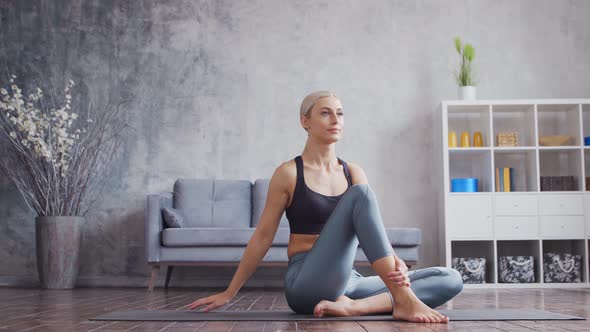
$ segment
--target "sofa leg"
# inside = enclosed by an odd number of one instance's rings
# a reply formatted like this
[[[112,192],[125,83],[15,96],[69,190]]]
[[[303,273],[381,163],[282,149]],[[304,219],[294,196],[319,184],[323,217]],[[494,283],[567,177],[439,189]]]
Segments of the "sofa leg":
[[[156,280],[157,279],[160,268],[160,266],[158,265],[152,265],[151,275],[148,284],[148,290],[149,292],[153,291]]]
[[[168,287],[171,276],[173,270],[173,266],[168,266],[167,268],[165,284],[165,289],[169,288]]]

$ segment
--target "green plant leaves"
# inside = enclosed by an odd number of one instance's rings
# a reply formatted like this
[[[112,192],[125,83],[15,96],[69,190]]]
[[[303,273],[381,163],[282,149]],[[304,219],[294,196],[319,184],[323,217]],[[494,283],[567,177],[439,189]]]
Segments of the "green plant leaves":
[[[458,53],[461,54],[461,41],[459,37],[457,37],[454,39],[455,45],[455,47]]]
[[[459,36],[454,39],[455,50],[456,49],[460,56],[460,64],[459,71],[454,71],[453,74],[459,86],[471,86],[475,84],[473,80],[473,75],[471,67],[471,63],[475,56],[475,50],[472,44],[468,43],[464,44],[462,50],[461,47],[462,45]]]
[[[472,45],[468,43],[469,44],[465,44],[463,51],[463,53],[465,56],[470,62],[473,61],[475,55],[475,51]]]

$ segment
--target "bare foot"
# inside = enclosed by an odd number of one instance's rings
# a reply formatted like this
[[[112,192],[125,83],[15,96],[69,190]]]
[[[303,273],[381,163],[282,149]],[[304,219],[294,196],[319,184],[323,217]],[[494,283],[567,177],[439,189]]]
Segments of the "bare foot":
[[[320,301],[314,308],[314,317],[335,316],[352,316],[356,315],[352,307],[352,303],[355,301],[343,295],[337,298],[335,302],[324,300]]]
[[[401,302],[397,301],[394,305],[393,316],[393,320],[401,320],[420,323],[448,323],[449,319],[445,316],[427,306],[412,293],[409,293],[409,300]]]

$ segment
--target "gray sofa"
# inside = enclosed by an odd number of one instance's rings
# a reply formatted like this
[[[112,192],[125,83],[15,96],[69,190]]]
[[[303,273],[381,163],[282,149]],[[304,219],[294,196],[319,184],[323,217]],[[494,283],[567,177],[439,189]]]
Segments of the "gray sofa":
[[[194,179],[181,178],[174,182],[173,191],[148,195],[146,219],[146,247],[148,264],[152,267],[147,289],[152,291],[161,266],[167,268],[165,285],[167,289],[173,267],[181,265],[227,265],[238,264],[259,220],[265,205],[270,179],[258,179],[253,184],[248,180]],[[421,243],[421,230],[416,228],[386,228],[389,239],[396,253],[409,266],[416,264],[418,260],[418,248]],[[284,213],[277,233],[269,250],[260,265],[288,265],[287,248],[289,237],[289,225]],[[167,228],[161,211],[165,207],[177,209],[184,215],[184,225],[180,228]],[[359,246],[355,260],[355,265],[369,266],[367,259]]]

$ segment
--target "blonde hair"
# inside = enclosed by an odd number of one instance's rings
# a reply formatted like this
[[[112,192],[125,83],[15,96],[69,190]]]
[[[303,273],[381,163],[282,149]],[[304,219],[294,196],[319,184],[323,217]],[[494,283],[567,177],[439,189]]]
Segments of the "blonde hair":
[[[338,98],[335,94],[335,93],[328,91],[317,91],[307,95],[303,100],[300,107],[300,116],[305,116],[309,118],[310,114],[309,114],[311,110],[315,104],[319,99],[332,96]]]

